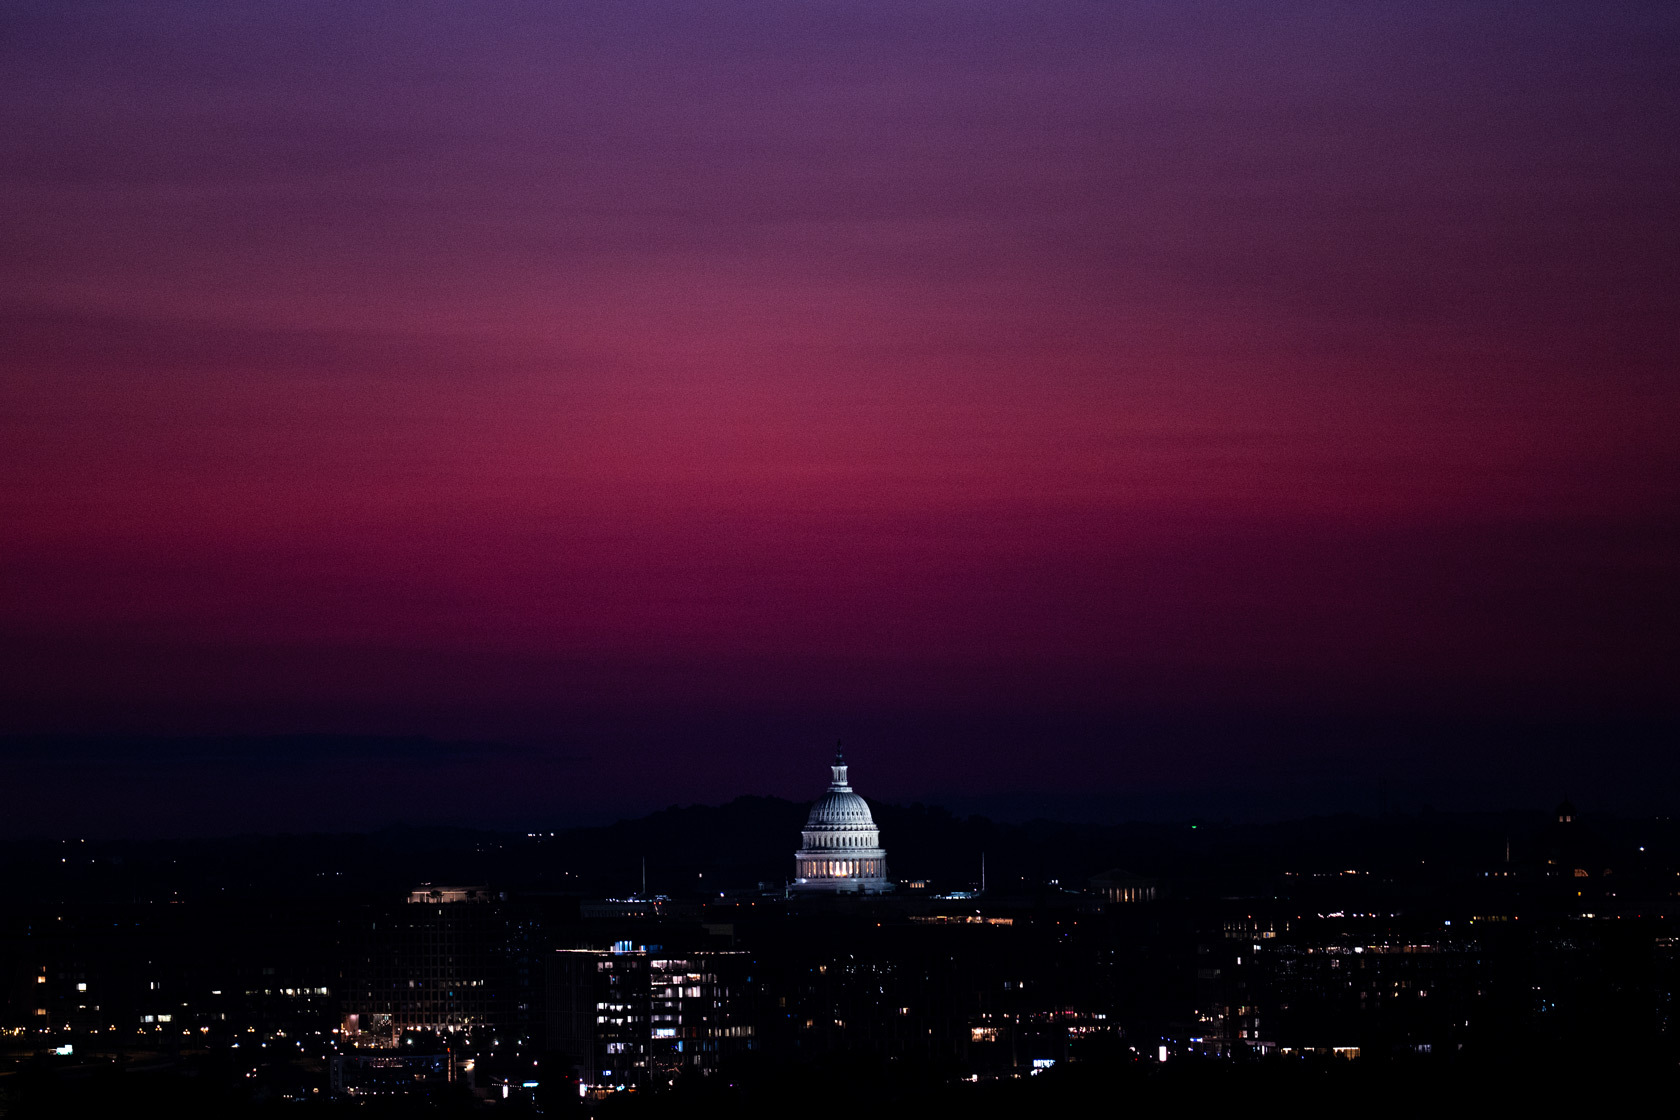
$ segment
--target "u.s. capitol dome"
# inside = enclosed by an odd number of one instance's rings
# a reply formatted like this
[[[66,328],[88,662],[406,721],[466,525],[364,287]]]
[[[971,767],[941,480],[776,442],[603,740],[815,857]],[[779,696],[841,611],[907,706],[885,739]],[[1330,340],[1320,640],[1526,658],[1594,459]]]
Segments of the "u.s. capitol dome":
[[[837,750],[831,769],[831,782],[826,793],[814,803],[802,833],[803,846],[797,851],[793,891],[814,893],[879,893],[890,889],[884,852],[879,843],[879,833],[867,803],[849,786],[843,755]]]

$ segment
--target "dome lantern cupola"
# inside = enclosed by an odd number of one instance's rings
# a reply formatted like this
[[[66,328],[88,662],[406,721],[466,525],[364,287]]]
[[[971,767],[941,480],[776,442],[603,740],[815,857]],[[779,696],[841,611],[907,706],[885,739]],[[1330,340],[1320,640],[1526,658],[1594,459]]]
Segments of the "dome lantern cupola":
[[[834,761],[831,765],[831,778],[830,791],[850,791],[850,786],[847,779],[847,768],[841,748],[837,744]]]

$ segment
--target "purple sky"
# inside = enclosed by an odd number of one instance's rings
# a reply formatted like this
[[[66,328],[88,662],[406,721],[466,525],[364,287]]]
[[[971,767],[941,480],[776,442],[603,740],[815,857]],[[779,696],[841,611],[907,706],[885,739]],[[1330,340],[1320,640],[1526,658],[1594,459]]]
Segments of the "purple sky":
[[[1261,814],[1344,802],[1384,778],[1424,799],[1490,802],[1574,791],[1621,803],[1680,792],[1671,757],[1680,706],[1680,11],[1674,4],[929,2],[79,4],[10,3],[0,15],[0,725],[5,751],[25,807],[11,828],[356,826],[390,819],[567,820],[746,792],[810,796],[833,738],[852,741],[865,792],[1024,812],[1149,813],[1229,803]],[[160,739],[295,735],[422,737],[492,745],[404,755],[348,739],[246,742],[195,754]]]

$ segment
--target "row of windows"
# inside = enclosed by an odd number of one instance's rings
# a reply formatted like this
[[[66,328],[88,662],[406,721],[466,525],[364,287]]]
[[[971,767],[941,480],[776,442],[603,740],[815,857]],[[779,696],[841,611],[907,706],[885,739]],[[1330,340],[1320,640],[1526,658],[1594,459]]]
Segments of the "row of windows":
[[[799,860],[799,875],[803,878],[823,877],[832,878],[861,877],[879,877],[881,860]]]
[[[805,833],[807,847],[818,848],[875,848],[878,844],[878,833],[871,832],[833,834],[815,833]]]
[[[1108,887],[1103,892],[1107,900],[1115,902],[1133,902],[1152,901],[1155,896],[1155,888],[1151,886],[1129,886],[1125,887]]]

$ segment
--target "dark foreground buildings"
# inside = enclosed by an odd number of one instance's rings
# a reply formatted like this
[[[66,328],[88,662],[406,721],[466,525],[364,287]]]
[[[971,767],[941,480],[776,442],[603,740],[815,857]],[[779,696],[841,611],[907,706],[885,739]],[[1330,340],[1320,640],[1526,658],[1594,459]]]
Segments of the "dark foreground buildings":
[[[961,1092],[1070,1083],[1084,1071],[1160,1070],[1165,1078],[1328,1061],[1354,1070],[1397,1061],[1463,1071],[1542,1059],[1557,1068],[1672,1068],[1676,1058],[1676,850],[1670,821],[1583,821],[1567,807],[1545,820],[1435,817],[1308,822],[1255,833],[1206,825],[1161,826],[1119,835],[991,829],[991,881],[899,877],[890,890],[793,892],[787,880],[700,887],[706,868],[670,873],[690,889],[644,892],[633,859],[610,874],[639,888],[614,898],[588,888],[578,850],[543,837],[468,836],[381,865],[376,842],[271,842],[264,860],[228,857],[229,865],[291,868],[274,881],[238,880],[211,853],[53,843],[13,851],[14,893],[0,930],[1,1092],[16,1116],[114,1084],[126,1095],[163,1077],[176,1093],[222,1092],[253,1107],[403,1099],[439,1107],[611,1111],[617,1101],[832,1078],[885,1100],[908,1080]],[[975,823],[904,817],[898,850],[960,849]],[[453,865],[506,872],[469,887],[395,882],[414,867]],[[1046,852],[1078,853],[1055,868]]]

